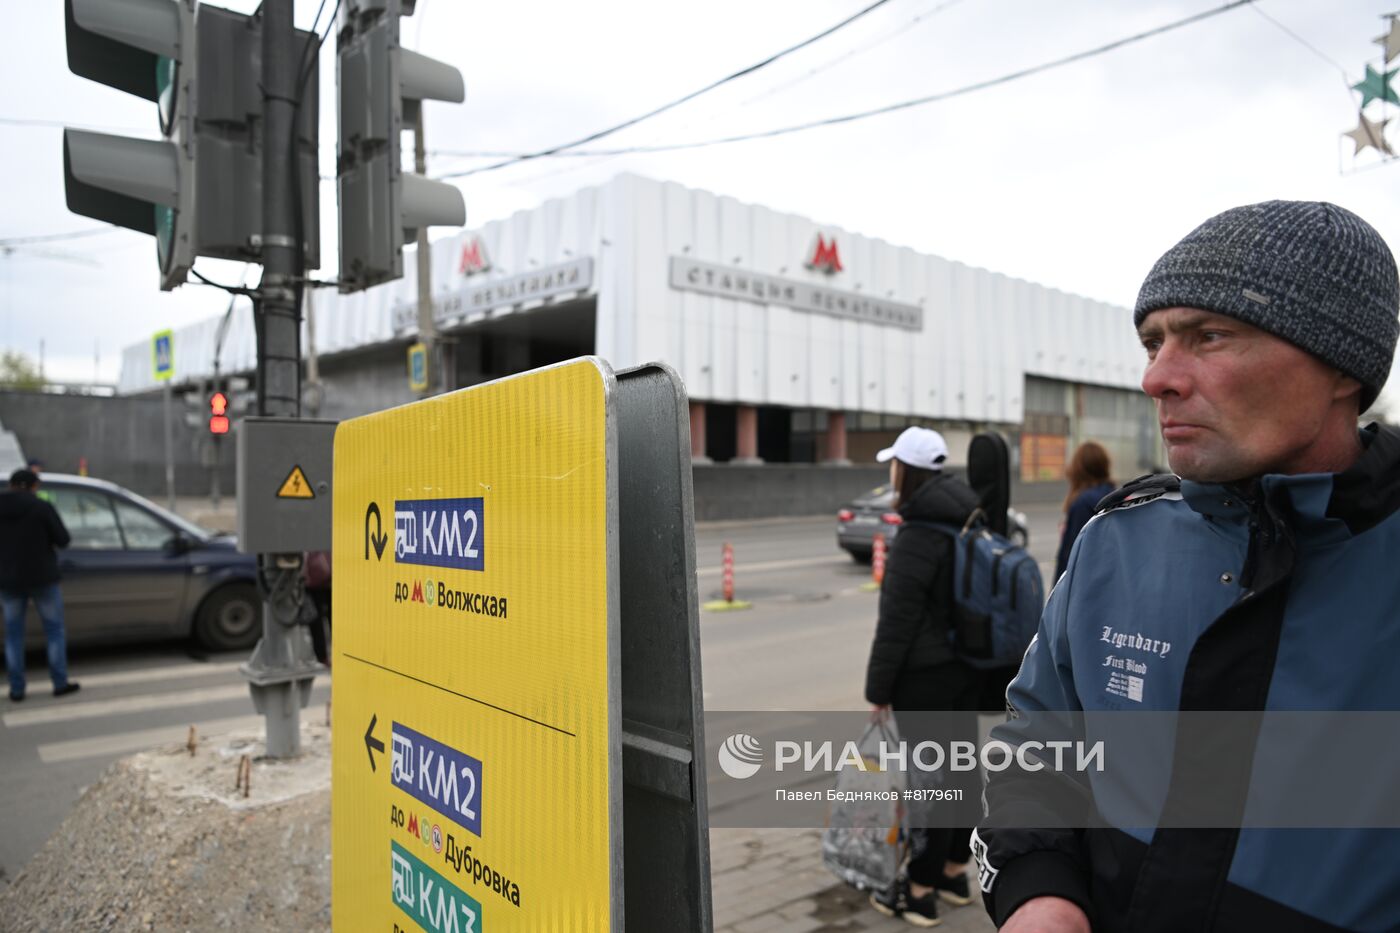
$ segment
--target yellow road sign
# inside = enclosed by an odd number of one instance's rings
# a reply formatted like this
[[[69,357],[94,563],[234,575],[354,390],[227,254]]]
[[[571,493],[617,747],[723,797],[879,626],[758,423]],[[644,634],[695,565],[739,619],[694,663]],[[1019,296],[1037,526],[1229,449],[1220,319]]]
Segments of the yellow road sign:
[[[292,469],[277,492],[277,498],[294,498],[311,499],[315,498],[314,492],[299,464]]]
[[[333,570],[336,607],[333,766],[333,923],[336,929],[458,931],[612,930],[620,921],[621,839],[611,831],[622,807],[617,621],[615,380],[605,362],[585,359],[343,422],[336,433]]]

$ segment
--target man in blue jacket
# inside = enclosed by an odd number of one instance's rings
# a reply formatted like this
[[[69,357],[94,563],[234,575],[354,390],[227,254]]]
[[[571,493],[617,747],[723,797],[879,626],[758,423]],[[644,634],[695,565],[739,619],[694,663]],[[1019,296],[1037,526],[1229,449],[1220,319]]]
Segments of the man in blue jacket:
[[[1378,233],[1356,215],[1329,203],[1275,201],[1231,209],[1205,222],[1157,261],[1141,288],[1133,315],[1147,360],[1142,389],[1154,399],[1173,475],[1144,478],[1115,493],[1081,533],[1007,699],[1009,716],[993,735],[1012,744],[1044,741],[1058,726],[1120,711],[1236,711],[1237,718],[1298,711],[1400,710],[1400,574],[1400,433],[1357,423],[1387,380],[1395,347],[1400,289],[1393,255]],[[989,775],[983,820],[972,840],[987,910],[1005,933],[1400,930],[1400,831],[1389,829],[1299,829],[1259,827],[1246,818],[1286,776],[1309,766],[1303,751],[1261,741],[1258,729],[1222,746],[1209,735],[1173,725],[1156,747],[1140,744],[1129,768],[1088,775],[1010,770]],[[1394,774],[1363,772],[1348,776],[1362,795],[1394,782]],[[1150,819],[1115,819],[1114,808],[1127,800]],[[1205,801],[1213,816],[1194,818]]]

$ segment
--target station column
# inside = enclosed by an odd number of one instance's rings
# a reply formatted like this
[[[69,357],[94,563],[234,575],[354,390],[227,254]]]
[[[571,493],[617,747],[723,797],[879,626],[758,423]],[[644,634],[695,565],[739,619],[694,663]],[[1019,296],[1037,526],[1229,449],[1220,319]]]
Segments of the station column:
[[[736,465],[755,465],[763,462],[758,455],[758,412],[755,406],[738,405],[736,409],[736,455],[732,463]]]
[[[846,415],[845,411],[830,411],[827,416],[827,427],[825,439],[825,449],[822,462],[827,465],[850,466],[851,462],[848,457],[847,440]]]
[[[704,465],[712,462],[706,454],[706,407],[704,402],[690,401],[689,406],[689,415],[691,446],[691,463]]]

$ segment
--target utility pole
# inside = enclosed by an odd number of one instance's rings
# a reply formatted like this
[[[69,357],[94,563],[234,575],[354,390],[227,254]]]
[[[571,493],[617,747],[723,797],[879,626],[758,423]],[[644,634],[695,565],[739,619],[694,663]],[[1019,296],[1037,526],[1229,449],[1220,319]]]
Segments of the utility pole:
[[[444,384],[439,373],[441,367],[436,350],[436,332],[432,309],[431,266],[431,257],[426,225],[417,228],[418,340],[424,345],[427,365],[427,386],[420,394],[424,397],[436,394]],[[415,138],[415,172],[421,176],[426,176],[426,153],[424,129],[424,108],[421,101],[413,101],[412,111],[416,118],[414,134]]]
[[[258,414],[291,419],[300,417],[299,301],[305,267],[319,268],[319,224],[316,147],[318,120],[317,36],[293,29],[293,0],[265,0],[256,15],[243,14],[195,0],[64,0],[67,60],[74,74],[156,103],[161,139],[144,139],[66,128],[63,137],[64,188],[70,211],[155,237],[161,290],[182,286],[199,256],[263,264],[263,277],[253,294],[258,350]],[[299,751],[299,709],[307,703],[315,674],[324,670],[312,657],[309,637],[298,621],[303,602],[300,544],[272,536],[258,552],[260,589],[265,600],[263,636],[243,669],[256,709],[267,717],[267,754],[285,758]],[[228,398],[217,389],[210,397],[210,433],[216,437],[229,431]],[[155,359],[164,338],[164,377],[156,364],[157,380],[173,376],[172,335],[167,330],[152,340]],[[271,511],[272,502],[240,500],[240,528],[250,508],[261,516]],[[424,181],[418,190],[431,196],[437,183]],[[397,0],[374,0],[394,4],[393,28],[397,29]],[[375,70],[385,80],[399,72]],[[350,0],[359,8],[372,0]]]
[[[295,135],[296,102],[302,91],[298,67],[302,50],[293,28],[293,0],[264,0],[262,6],[261,55],[264,128],[262,179],[262,231],[260,243],[263,274],[254,299],[258,341],[257,387],[259,416],[298,418],[300,414],[300,366],[298,293],[304,273],[296,230],[299,198],[294,197],[292,173],[300,152]],[[262,637],[242,672],[250,684],[255,707],[266,719],[266,753],[273,758],[293,757],[300,751],[299,712],[308,701],[313,678],[322,668],[314,659],[306,630],[298,622],[305,595],[301,572],[302,554],[259,554],[259,567],[264,599]]]
[[[324,401],[323,387],[320,378],[316,339],[316,322],[314,304],[315,288],[306,288],[304,292],[305,316],[308,343],[307,350],[307,369],[303,395],[304,402],[312,418],[318,417]]]
[[[176,512],[175,472],[174,468],[172,430],[172,394],[171,379],[163,381],[163,420],[165,467],[165,475],[167,494],[167,506],[171,512]]]

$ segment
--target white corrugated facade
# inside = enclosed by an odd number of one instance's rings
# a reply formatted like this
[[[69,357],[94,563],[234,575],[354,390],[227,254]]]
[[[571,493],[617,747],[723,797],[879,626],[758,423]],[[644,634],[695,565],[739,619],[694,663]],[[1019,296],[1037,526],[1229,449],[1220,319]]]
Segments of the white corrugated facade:
[[[652,360],[667,361],[680,372],[693,399],[709,402],[885,414],[967,422],[1018,424],[1023,420],[1026,375],[1135,390],[1142,363],[1127,310],[897,246],[835,226],[673,184],[623,174],[608,183],[433,243],[433,301],[447,309],[440,326],[469,333],[473,325],[583,298],[596,298],[593,351],[619,368]],[[357,295],[316,294],[316,351],[329,356],[412,336],[416,262],[407,256],[404,279]],[[773,302],[733,298],[673,285],[673,276],[701,267],[731,270],[733,288],[785,288],[879,316],[886,305],[904,316],[921,311],[922,326],[848,318]],[[209,376],[217,319],[176,330],[175,352],[181,381]],[[254,343],[249,310],[237,310],[224,346],[221,369],[227,373],[253,369]],[[587,268],[579,289],[512,301],[483,291],[495,283],[528,295],[539,291],[526,277]],[[154,389],[147,341],[125,350],[118,390],[130,394]],[[834,242],[841,269],[831,274],[807,267],[819,238],[828,250]],[[460,272],[463,250],[476,247],[489,259],[490,270],[467,277]]]

